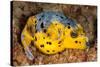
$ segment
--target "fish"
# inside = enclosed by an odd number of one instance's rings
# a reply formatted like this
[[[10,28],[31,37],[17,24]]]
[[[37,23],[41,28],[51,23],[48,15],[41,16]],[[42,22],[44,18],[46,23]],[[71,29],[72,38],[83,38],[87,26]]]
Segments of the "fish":
[[[27,21],[25,26],[21,34],[21,40],[22,44],[24,47],[25,52],[27,56],[30,60],[34,59],[34,56],[33,56],[31,51],[29,49],[29,45],[31,45],[31,42],[34,42],[35,47],[42,53],[44,54],[48,54],[50,55],[55,54],[61,52],[66,49],[81,49],[83,50],[87,48],[86,42],[87,44],[88,40],[88,39],[84,31],[83,27],[79,24],[73,19],[70,18],[66,16],[61,12],[49,11],[44,11],[40,13],[30,17],[29,18]]]

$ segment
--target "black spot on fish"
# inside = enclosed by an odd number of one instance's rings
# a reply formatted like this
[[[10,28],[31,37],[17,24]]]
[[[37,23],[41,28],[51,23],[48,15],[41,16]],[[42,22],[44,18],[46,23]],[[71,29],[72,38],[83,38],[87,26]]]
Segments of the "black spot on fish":
[[[69,25],[70,25],[70,23],[66,23]]]
[[[36,19],[35,22],[36,23],[37,23]]]
[[[68,26],[68,29],[70,29],[70,26]]]
[[[45,29],[42,31],[45,33],[48,31]]]
[[[65,18],[61,16],[60,16],[61,19]]]
[[[79,42],[80,44],[82,43],[80,42]]]
[[[58,14],[55,16],[60,16]]]
[[[42,48],[45,46],[43,44],[39,46]]]
[[[78,41],[75,41],[75,43],[78,43]]]
[[[50,36],[49,32],[47,35],[48,36]]]
[[[45,15],[40,16],[43,18],[44,16]]]
[[[59,41],[58,44],[59,44],[63,41]]]
[[[53,43],[49,42],[45,42],[50,45]]]
[[[35,30],[35,33],[37,33],[37,30]]]
[[[55,50],[52,50],[52,52],[55,52]]]
[[[42,38],[45,39],[45,37]]]
[[[39,18],[39,21],[41,21],[41,18]]]
[[[37,38],[35,36],[35,41],[37,41]]]
[[[41,24],[41,28],[44,28],[43,21]]]
[[[49,50],[46,51],[49,52]]]

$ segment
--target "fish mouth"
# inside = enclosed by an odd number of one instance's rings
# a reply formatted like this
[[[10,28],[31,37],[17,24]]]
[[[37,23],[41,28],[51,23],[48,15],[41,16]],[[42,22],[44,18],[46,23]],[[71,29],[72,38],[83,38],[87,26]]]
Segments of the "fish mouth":
[[[89,40],[84,31],[82,26],[80,24],[76,24],[78,25],[73,29],[74,32],[75,30],[78,34],[79,35],[83,33],[84,34],[80,36],[83,36],[85,41],[86,41],[86,44],[87,48],[90,48],[90,44]]]

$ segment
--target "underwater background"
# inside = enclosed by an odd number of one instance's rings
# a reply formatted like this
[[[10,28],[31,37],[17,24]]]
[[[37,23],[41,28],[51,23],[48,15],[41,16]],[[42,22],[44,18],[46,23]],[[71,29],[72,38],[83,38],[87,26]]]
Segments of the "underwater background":
[[[11,50],[11,65],[15,65],[13,66],[20,65],[30,65],[47,64],[54,64],[69,63],[84,62],[97,61],[97,8],[96,6],[80,5],[63,4],[46,3],[32,2],[17,1],[13,1],[12,3],[11,1],[11,5],[12,19],[11,17],[12,23],[11,21],[12,25],[12,42],[11,47],[12,45]],[[81,24],[83,27],[85,32],[89,39],[89,41],[90,45],[89,43],[90,48],[87,50],[71,49],[67,49],[64,51],[63,52],[52,55],[47,55],[43,54],[36,49],[37,48],[33,46],[35,45],[30,45],[30,50],[32,50],[32,53],[35,58],[32,60],[30,60],[26,57],[23,46],[22,45],[20,37],[21,37],[21,33],[26,23],[27,19],[31,16],[33,16],[41,12],[48,10],[53,11],[54,11],[63,12],[65,16],[67,16],[77,21],[77,23]]]

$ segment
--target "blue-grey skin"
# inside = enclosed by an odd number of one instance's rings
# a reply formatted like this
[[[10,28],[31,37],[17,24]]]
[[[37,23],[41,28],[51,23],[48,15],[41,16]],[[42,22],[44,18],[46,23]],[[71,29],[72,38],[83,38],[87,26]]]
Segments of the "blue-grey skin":
[[[37,31],[41,31],[42,30],[41,25],[42,24],[44,29],[45,28],[46,28],[55,20],[60,22],[66,26],[69,25],[72,27],[73,27],[77,26],[76,22],[73,20],[65,16],[64,15],[63,13],[50,11],[46,11],[41,13],[36,15],[37,21],[36,29]]]

